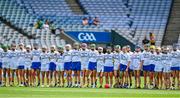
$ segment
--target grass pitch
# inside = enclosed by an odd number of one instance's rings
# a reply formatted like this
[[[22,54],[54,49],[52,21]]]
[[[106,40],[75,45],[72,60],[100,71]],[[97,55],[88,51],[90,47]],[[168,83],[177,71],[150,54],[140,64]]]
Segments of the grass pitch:
[[[25,87],[0,87],[0,98],[114,98],[125,97],[140,98],[144,97],[149,98],[155,98],[153,97],[160,98],[158,97],[167,98],[180,98],[180,90],[154,90],[136,89],[103,89],[95,88],[97,89],[89,88],[39,88],[31,87],[33,88]]]

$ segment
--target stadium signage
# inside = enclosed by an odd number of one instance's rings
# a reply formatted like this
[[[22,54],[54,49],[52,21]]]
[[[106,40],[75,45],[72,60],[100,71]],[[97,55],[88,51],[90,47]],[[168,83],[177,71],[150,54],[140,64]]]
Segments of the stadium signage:
[[[100,43],[111,43],[111,33],[107,32],[92,32],[78,31],[69,31],[71,32],[66,32],[67,36],[68,34],[69,36],[77,41],[82,42],[93,43],[91,42]]]

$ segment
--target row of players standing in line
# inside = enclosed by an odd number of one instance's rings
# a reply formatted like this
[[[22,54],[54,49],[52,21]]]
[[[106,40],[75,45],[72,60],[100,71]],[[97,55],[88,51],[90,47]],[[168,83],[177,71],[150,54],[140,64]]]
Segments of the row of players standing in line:
[[[123,46],[122,51],[118,45],[114,47],[113,53],[111,47],[107,47],[105,55],[103,52],[103,48],[99,46],[97,51],[94,44],[90,45],[89,51],[86,44],[84,42],[81,46],[76,43],[73,45],[73,49],[71,49],[71,45],[65,45],[65,51],[63,47],[58,47],[57,52],[55,46],[51,46],[49,53],[47,48],[44,45],[41,50],[35,45],[33,50],[29,45],[24,48],[24,45],[20,43],[18,51],[15,44],[12,45],[10,50],[5,49],[0,51],[1,61],[0,72],[3,76],[4,85],[14,85],[14,77],[16,72],[18,84],[22,85],[20,86],[36,85],[36,75],[37,77],[38,83],[37,85],[40,86],[40,73],[42,76],[42,84],[43,88],[45,84],[45,76],[47,80],[47,86],[51,85],[52,86],[64,86],[64,74],[66,74],[67,87],[71,87],[73,86],[77,87],[81,87],[81,70],[82,72],[82,86],[89,86],[89,79],[91,82],[91,87],[96,87],[97,83],[97,75],[99,78],[100,87],[102,87],[103,81],[103,76],[105,76],[105,82],[112,87],[113,83],[113,76],[116,82],[116,87],[123,87],[127,88],[132,86],[132,72],[134,72],[135,80],[135,88],[140,88],[141,79],[140,74],[141,70],[145,71],[144,72],[144,88],[148,88],[153,87],[158,88],[162,88],[163,83],[166,88],[174,87],[177,83],[179,88],[180,60],[180,52],[175,48],[172,52],[168,49],[163,49],[162,52],[160,47],[156,48],[151,45],[150,50],[148,46],[144,46],[144,50],[142,53],[140,47],[136,47],[136,50],[133,52],[129,51],[131,50],[129,46]],[[173,74],[172,83],[170,79],[172,71]],[[2,85],[2,75],[0,75],[0,82]],[[74,82],[72,76],[72,72],[74,72]],[[149,82],[147,82],[147,78],[149,75]],[[178,83],[175,82],[175,78],[177,78]],[[6,76],[8,76],[9,80],[8,82]]]

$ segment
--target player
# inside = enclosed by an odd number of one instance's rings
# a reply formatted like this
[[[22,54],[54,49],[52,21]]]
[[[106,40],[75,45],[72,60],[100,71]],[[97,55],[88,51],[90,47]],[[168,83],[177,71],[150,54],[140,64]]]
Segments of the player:
[[[74,49],[71,51],[72,55],[71,53],[72,57],[72,69],[74,73],[75,80],[74,83],[74,87],[81,87],[80,83],[81,79],[80,79],[81,65],[81,54],[79,50],[79,44],[78,43],[74,43],[73,46]]]
[[[3,86],[9,86],[11,82],[10,69],[10,61],[9,63],[10,57],[8,47],[4,47],[4,51],[2,53],[2,60],[3,72],[3,76],[4,80],[3,78],[4,83]],[[7,82],[7,80],[8,80],[8,81]]]
[[[103,82],[103,78],[104,64],[104,59],[103,48],[102,47],[98,47],[98,51],[97,60],[97,76],[99,77],[99,81],[100,85],[99,88],[102,88]]]
[[[134,53],[131,55],[131,59],[132,69],[134,71],[135,81],[135,88],[140,88],[141,84],[140,76],[140,72],[142,67],[142,59],[141,50],[139,46],[137,46]]]
[[[25,78],[26,82],[25,80],[25,86],[30,86],[30,84],[32,84],[30,80],[31,80],[31,66],[32,60],[31,47],[32,46],[28,45],[26,47],[25,59],[24,57],[25,61],[25,69],[24,67],[25,73]]]
[[[72,87],[72,58],[71,49],[71,45],[69,44],[68,43],[65,47],[65,51],[63,55],[64,61],[64,69],[66,76],[67,86],[65,87]]]
[[[83,73],[83,78],[82,76],[83,83],[83,87],[87,87],[86,82],[87,81],[88,83],[88,68],[89,54],[89,50],[87,48],[87,44],[86,43],[82,43],[81,46],[81,66]]]
[[[117,88],[119,85],[119,80],[118,73],[119,75],[118,71],[119,73],[120,59],[120,51],[121,47],[118,45],[117,44],[114,48],[115,52],[114,50],[114,71],[115,83],[114,87]]]
[[[58,76],[57,74],[59,82],[58,83],[59,87],[64,87],[64,81],[65,83],[64,78],[64,57],[63,59],[64,48],[61,46],[59,46],[58,49],[57,60],[57,64],[56,69]],[[61,83],[61,81],[62,81],[62,82]]]
[[[50,58],[49,69],[50,75],[49,73],[50,77],[50,81],[51,85],[52,86],[56,87],[57,85],[56,71],[56,62],[57,54],[55,45],[52,45],[50,48],[50,55],[49,53]],[[53,78],[54,76],[55,84],[53,84],[53,83]]]
[[[2,64],[3,66],[2,62],[3,52],[3,50],[0,46],[0,86],[2,86],[3,85],[2,78],[3,67]]]
[[[113,74],[114,66],[113,61],[114,57],[113,59],[113,53],[110,52],[112,51],[111,47],[107,47],[107,52],[104,56],[105,60],[104,68],[104,72],[105,76],[106,84],[110,84],[110,87],[111,88],[112,88],[113,82]],[[109,77],[110,79],[110,83],[109,82]]]
[[[31,51],[32,55],[32,60],[31,73],[31,77],[32,75],[31,80],[32,78],[31,82],[33,86],[40,86],[40,76],[41,62],[40,57],[41,53],[41,49],[40,51],[38,44],[34,44],[34,49]],[[36,84],[36,75],[38,79],[38,84]]]
[[[25,61],[24,57],[25,59],[25,53],[24,44],[22,43],[19,44],[18,57],[19,55],[18,62],[18,71],[20,78],[19,76],[20,84],[19,86],[24,86],[25,84],[25,76],[24,71]]]
[[[96,45],[95,44],[91,44],[90,46],[89,57],[88,72],[89,77],[90,75],[91,84],[91,88],[95,88],[96,86],[96,77],[97,63],[97,56],[98,52],[96,50]],[[87,86],[88,88],[89,86],[89,81]]]
[[[40,56],[41,60],[41,69],[42,83],[41,87],[44,87],[45,85],[45,77],[46,79],[47,85],[45,86],[49,87],[49,70],[50,56],[48,52],[46,51],[48,51],[46,46],[42,46],[42,51]]]
[[[10,76],[11,80],[10,86],[14,86],[15,84],[15,80],[14,79],[16,74],[17,79],[18,86],[19,84],[19,76],[17,68],[18,64],[17,60],[18,62],[18,53],[16,49],[16,45],[14,42],[11,46],[11,49],[9,53],[10,57],[10,70],[11,78]]]
[[[132,86],[132,79],[133,71],[133,67],[132,62],[129,67],[128,75],[129,79],[129,85],[128,83],[130,89]],[[134,53],[131,51],[131,48],[128,44],[126,47],[126,50],[129,56],[130,56]]]
[[[151,65],[150,64],[150,60],[151,52],[150,54],[148,45],[145,45],[144,47],[144,51],[142,53],[142,57],[143,67],[144,81],[144,89],[147,89],[148,88],[148,84],[147,80],[148,76],[149,76],[149,80],[150,80],[150,76],[149,75],[151,74],[149,73],[153,71]]]
[[[150,46],[150,61],[149,59],[150,65],[150,70],[151,70],[149,75],[150,79],[149,80],[150,84],[149,88],[151,89],[154,88],[155,84],[155,83],[154,79],[155,81],[154,76],[155,60],[155,53],[156,55],[155,50],[155,46]]]
[[[163,68],[162,63],[162,56],[161,49],[162,48],[158,47],[156,49],[155,59],[154,57],[155,67],[154,69],[155,73],[155,89],[159,89],[157,88],[161,89],[162,87],[162,83],[163,85],[162,80],[162,72]]]
[[[171,58],[171,54],[168,52],[170,52],[168,48],[166,47],[165,46],[162,52],[163,54],[162,53],[162,58],[163,72],[163,76],[164,80],[163,78],[163,83],[165,87],[165,89],[170,89],[171,84],[170,80],[171,74],[170,75],[171,69],[171,64],[172,66],[171,62],[172,62]]]
[[[172,56],[172,64],[171,68],[172,72],[172,87],[170,88],[175,89],[176,81],[176,79],[179,80],[179,77],[177,76],[180,76],[179,72],[180,70],[180,66],[179,68],[180,64],[180,51],[178,51],[178,47],[176,46],[172,48],[174,49],[173,50],[171,54]],[[180,82],[179,83],[180,85]]]
[[[119,84],[120,88],[124,87],[127,88],[128,84],[128,71],[130,66],[131,60],[130,61],[130,56],[127,52],[126,47],[125,45],[122,49],[122,53],[120,55],[120,64],[119,68],[120,74],[119,72],[120,76],[119,74],[120,82],[120,86]]]

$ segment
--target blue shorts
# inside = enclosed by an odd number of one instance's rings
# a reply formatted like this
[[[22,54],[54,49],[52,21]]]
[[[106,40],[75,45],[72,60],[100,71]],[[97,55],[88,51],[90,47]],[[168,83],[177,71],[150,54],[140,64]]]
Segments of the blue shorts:
[[[104,72],[113,72],[114,67],[113,69],[113,67],[104,66]]]
[[[174,71],[180,71],[180,67],[171,67],[171,70]]]
[[[32,62],[32,64],[31,68],[36,70],[36,69],[40,70],[41,66],[41,62]]]
[[[2,69],[2,62],[0,62],[0,69]]]
[[[122,64],[120,64],[120,71],[126,71],[127,66]]]
[[[92,70],[90,71],[95,70],[97,69],[97,62],[89,62],[88,66],[88,70]]]
[[[64,70],[68,70],[66,71],[71,70],[72,70],[72,62],[65,62],[64,65]]]
[[[143,65],[143,71],[148,71],[153,72],[155,67],[155,65],[153,64],[149,64],[151,65]]]
[[[80,71],[81,69],[81,62],[72,62],[72,70],[75,71]]]
[[[18,69],[24,69],[25,68],[24,65],[20,65],[19,64]]]
[[[56,69],[56,64],[54,62],[50,62],[49,65],[49,71],[55,71]]]

